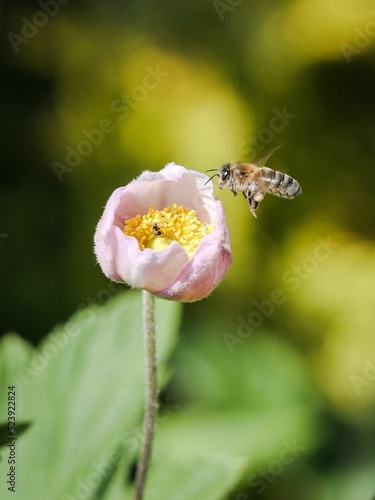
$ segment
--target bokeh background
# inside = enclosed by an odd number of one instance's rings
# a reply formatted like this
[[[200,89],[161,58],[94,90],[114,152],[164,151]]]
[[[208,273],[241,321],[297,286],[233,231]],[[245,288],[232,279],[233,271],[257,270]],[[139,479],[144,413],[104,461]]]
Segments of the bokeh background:
[[[36,344],[56,325],[87,304],[103,304],[115,292],[96,264],[92,251],[92,236],[106,200],[115,188],[125,184],[146,169],[157,170],[170,161],[201,171],[220,167],[225,161],[251,161],[283,143],[267,165],[288,173],[300,181],[304,194],[293,202],[269,197],[259,207],[257,221],[251,217],[244,199],[216,190],[226,209],[234,261],[227,278],[208,300],[185,306],[180,341],[170,363],[171,379],[162,396],[180,407],[247,409],[250,415],[268,413],[262,424],[276,429],[288,412],[298,408],[298,450],[291,462],[275,467],[286,445],[281,435],[264,449],[229,499],[371,499],[375,493],[375,253],[374,230],[375,202],[375,9],[372,1],[360,0],[237,0],[176,2],[72,0],[44,11],[36,1],[1,1],[1,33],[0,114],[1,146],[0,222],[1,332],[14,331]]]

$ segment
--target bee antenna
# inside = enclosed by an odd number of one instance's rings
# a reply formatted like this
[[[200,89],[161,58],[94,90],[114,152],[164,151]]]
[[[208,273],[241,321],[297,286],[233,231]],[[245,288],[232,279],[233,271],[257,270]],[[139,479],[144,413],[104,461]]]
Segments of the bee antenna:
[[[206,182],[204,185],[205,185],[212,180],[215,176],[219,176],[219,170],[217,169],[210,169],[205,171],[208,172],[215,171],[216,173],[211,176]]]

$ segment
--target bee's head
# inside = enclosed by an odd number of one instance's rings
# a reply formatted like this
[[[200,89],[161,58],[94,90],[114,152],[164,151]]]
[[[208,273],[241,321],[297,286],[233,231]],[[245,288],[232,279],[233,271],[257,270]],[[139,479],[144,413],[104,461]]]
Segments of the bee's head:
[[[219,181],[219,185],[220,189],[229,185],[230,175],[231,177],[231,170],[230,172],[231,165],[230,163],[226,163],[219,169],[215,169],[207,170],[206,172],[214,171],[215,173],[210,177],[206,183],[206,184],[216,176],[218,176],[220,180]]]
[[[231,176],[231,172],[230,170],[231,166],[230,162],[222,165],[218,174],[220,178],[219,185],[220,189],[227,187],[228,187],[230,178]]]

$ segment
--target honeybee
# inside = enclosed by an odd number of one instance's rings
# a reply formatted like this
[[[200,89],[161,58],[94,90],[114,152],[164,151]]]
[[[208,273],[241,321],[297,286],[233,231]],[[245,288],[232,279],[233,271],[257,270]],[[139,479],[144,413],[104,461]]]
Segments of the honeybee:
[[[257,160],[253,163],[237,162],[239,163],[226,163],[219,169],[207,170],[216,172],[207,182],[217,175],[219,178],[219,188],[229,188],[236,197],[238,192],[242,192],[248,203],[249,209],[253,216],[258,218],[255,212],[259,204],[267,193],[284,198],[291,199],[301,194],[302,190],[298,181],[287,174],[269,168],[264,165],[267,160],[274,152],[276,148],[265,156]],[[258,166],[260,162],[264,162],[262,166]]]
[[[151,228],[156,236],[160,236],[164,234],[162,230],[163,225],[156,221],[152,224]]]

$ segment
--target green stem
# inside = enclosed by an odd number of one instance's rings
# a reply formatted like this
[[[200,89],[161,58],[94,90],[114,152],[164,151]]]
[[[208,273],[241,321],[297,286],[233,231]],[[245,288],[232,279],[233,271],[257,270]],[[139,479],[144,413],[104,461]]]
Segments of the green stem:
[[[134,500],[142,500],[144,491],[147,473],[152,452],[152,446],[155,428],[158,406],[157,368],[155,334],[155,298],[150,292],[143,290],[143,312],[144,334],[144,342],[146,358],[146,392],[145,409],[144,426],[142,447],[135,480],[135,489]]]

